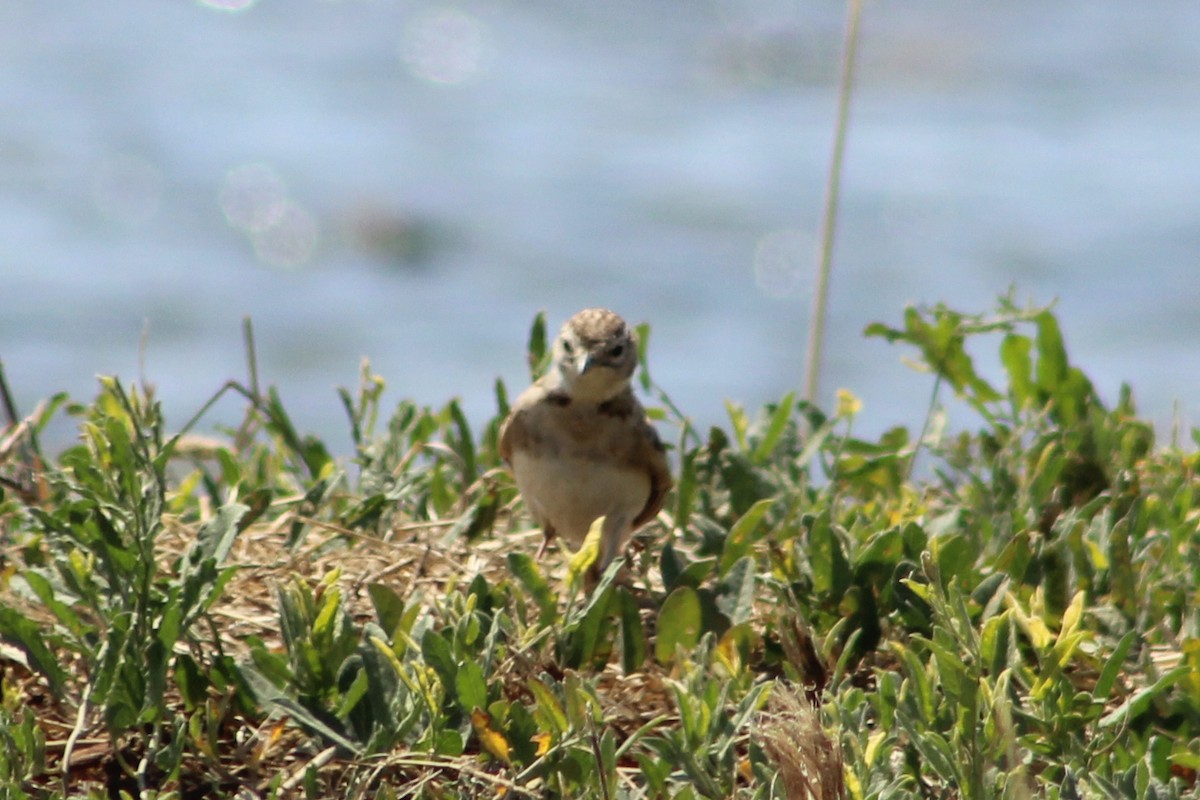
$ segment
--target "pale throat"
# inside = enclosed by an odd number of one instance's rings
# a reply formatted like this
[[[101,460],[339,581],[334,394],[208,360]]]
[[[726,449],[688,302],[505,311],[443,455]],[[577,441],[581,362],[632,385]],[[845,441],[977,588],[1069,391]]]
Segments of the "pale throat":
[[[615,397],[623,392],[629,384],[629,380],[608,367],[593,367],[583,374],[578,374],[560,365],[557,371],[559,389],[566,392],[573,400],[581,402],[602,403]]]

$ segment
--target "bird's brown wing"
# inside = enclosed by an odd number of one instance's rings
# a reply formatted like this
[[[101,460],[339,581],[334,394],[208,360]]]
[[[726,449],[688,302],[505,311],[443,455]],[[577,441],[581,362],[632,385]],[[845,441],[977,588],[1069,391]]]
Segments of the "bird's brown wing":
[[[530,419],[530,410],[540,399],[543,393],[539,387],[535,384],[521,394],[501,426],[497,443],[499,454],[511,470],[514,449],[530,446],[531,436],[529,431]],[[543,528],[543,540],[536,557],[540,560],[557,534],[552,524],[547,520],[538,519],[538,524]]]
[[[497,446],[500,456],[505,463],[511,466],[512,460],[512,454],[515,438],[519,438],[519,434],[515,434],[515,428],[521,424],[517,419],[520,411],[513,409],[502,423],[499,433]]]
[[[535,383],[522,392],[518,397],[500,428],[498,439],[498,451],[502,459],[511,466],[513,451],[526,445],[529,440],[529,412],[545,392]]]
[[[647,523],[656,516],[663,506],[666,496],[673,484],[664,448],[657,433],[647,420],[643,420],[642,424],[644,429],[643,444],[643,460],[646,464],[651,482],[651,492],[644,507],[633,522],[632,527],[636,529]]]

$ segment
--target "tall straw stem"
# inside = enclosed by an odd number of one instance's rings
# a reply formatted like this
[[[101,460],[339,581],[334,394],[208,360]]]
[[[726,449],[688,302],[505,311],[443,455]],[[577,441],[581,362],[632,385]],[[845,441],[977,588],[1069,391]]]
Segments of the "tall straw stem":
[[[837,117],[831,158],[825,191],[816,287],[814,293],[807,352],[804,397],[810,402],[815,402],[817,396],[827,312],[830,274],[839,200],[842,168],[859,38],[862,0],[849,0],[838,99]]]

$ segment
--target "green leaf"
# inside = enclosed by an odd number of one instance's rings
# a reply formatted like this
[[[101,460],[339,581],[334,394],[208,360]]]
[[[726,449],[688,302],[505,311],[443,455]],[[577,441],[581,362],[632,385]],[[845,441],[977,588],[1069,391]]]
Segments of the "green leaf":
[[[376,614],[380,626],[389,637],[394,636],[399,628],[404,615],[405,607],[404,601],[389,585],[376,582],[368,585],[367,590]]]
[[[626,675],[641,671],[646,659],[646,638],[642,624],[637,601],[624,587],[617,590],[616,596],[620,613],[621,635],[621,650],[622,668]]]
[[[497,495],[491,492],[486,492],[480,496],[456,522],[447,533],[447,540],[461,538],[472,543],[493,530],[498,511],[498,500]]]
[[[779,402],[771,416],[767,430],[755,447],[752,457],[753,462],[760,465],[766,462],[773,453],[782,436],[792,416],[795,403],[795,391],[790,391]]]
[[[944,583],[959,578],[967,578],[968,573],[978,556],[978,552],[965,537],[957,534],[951,534],[946,536],[936,537],[931,542],[931,546],[936,556],[938,568]]]
[[[303,457],[304,451],[304,445],[281,401],[276,387],[269,387],[264,409],[268,420],[267,428],[279,436],[288,447],[297,455]],[[310,464],[306,460],[305,465],[308,469],[311,476],[318,475],[320,465]]]
[[[269,651],[263,642],[256,637],[249,637],[247,643],[250,647],[250,662],[258,677],[269,680],[275,689],[281,689],[294,681],[294,677],[289,665],[288,660],[284,655]]]
[[[1002,362],[1008,374],[1010,389],[1015,407],[1019,409],[1037,401],[1032,375],[1031,340],[1027,337],[1016,334],[1010,334],[1002,341],[1000,353]]]
[[[884,338],[890,343],[906,339],[906,335],[904,331],[889,326],[880,322],[874,322],[867,325],[864,329],[862,335],[867,338]]]
[[[449,642],[434,629],[425,630],[421,640],[422,655],[427,665],[434,669],[444,686],[449,690],[456,686],[456,677],[458,670]]]
[[[31,570],[26,572],[22,576],[30,588],[40,601],[71,634],[78,641],[82,643],[92,633],[93,627],[85,624],[69,605],[57,599],[52,585],[45,577],[38,573]]]
[[[525,684],[534,698],[537,711],[541,718],[544,728],[547,724],[552,728],[554,733],[561,735],[569,731],[569,723],[565,711],[548,685],[538,678],[530,678]]]
[[[1154,700],[1182,679],[1192,674],[1192,665],[1184,664],[1169,671],[1152,684],[1132,694],[1123,704],[1100,720],[1099,725],[1102,729],[1117,726],[1130,722],[1146,711]]]
[[[343,618],[340,600],[340,591],[335,587],[328,587],[320,599],[320,605],[312,626],[312,635],[314,640],[335,641],[341,632]]]
[[[800,453],[795,459],[796,465],[802,467],[807,466],[812,459],[820,452],[826,441],[840,421],[837,417],[827,420],[809,434]]]
[[[647,357],[651,330],[649,324],[641,323],[635,327],[638,350],[638,362],[640,366],[640,372],[639,379],[642,389],[647,392],[651,391],[653,384],[649,370]]]
[[[455,678],[454,687],[459,707],[468,715],[475,709],[487,709],[487,686],[482,668],[476,661],[468,660],[459,665]]]
[[[1126,659],[1130,650],[1140,637],[1139,631],[1131,630],[1125,634],[1117,644],[1113,651],[1105,660],[1103,668],[1092,691],[1093,698],[1100,702],[1106,702],[1109,698],[1117,677],[1121,674],[1125,666]]]
[[[655,644],[655,657],[662,664],[668,664],[674,661],[677,649],[681,648],[685,652],[691,652],[699,642],[701,630],[701,605],[698,593],[690,587],[681,586],[672,591],[664,601],[659,611],[657,625],[657,636]]]
[[[44,676],[49,684],[51,692],[56,699],[62,699],[67,676],[65,671],[59,666],[58,659],[47,645],[45,632],[34,622],[9,606],[0,605],[0,637],[21,649],[29,659],[29,666]]]
[[[225,560],[237,535],[243,528],[241,521],[250,510],[248,506],[237,503],[231,503],[223,507],[201,527],[192,545],[182,561],[180,579],[182,583],[178,605],[180,615],[178,636],[183,636],[198,614],[207,610],[217,598],[221,589],[233,576],[235,568],[218,569],[218,565]]]
[[[725,400],[725,408],[730,420],[730,425],[734,435],[734,439],[740,451],[744,452],[748,450],[747,433],[750,423],[744,409],[731,401]]]
[[[774,498],[778,495],[779,489],[770,479],[768,471],[764,468],[756,468],[743,452],[726,452],[721,454],[720,461],[721,478],[729,492],[730,510],[734,515],[740,516],[748,512],[755,503],[763,499]]]
[[[874,533],[860,549],[855,559],[855,568],[860,570],[866,567],[879,568],[889,572],[893,571],[904,554],[904,544],[898,527],[891,527]]]
[[[717,601],[718,608],[729,620],[732,625],[737,625],[748,620],[752,614],[756,596],[755,590],[756,586],[755,559],[750,556],[745,556],[736,562],[726,573],[721,582],[721,593]]]
[[[676,585],[685,585],[694,588],[699,588],[716,570],[717,558],[702,558],[689,563],[679,576]]]
[[[359,703],[367,694],[369,686],[369,679],[360,658],[356,658],[345,663],[346,671],[345,677],[349,679],[349,684],[340,687],[342,692],[334,715],[341,720],[349,717]],[[339,679],[344,678],[340,674]]]
[[[617,574],[624,564],[624,559],[619,558],[609,564],[583,607],[572,615],[568,623],[569,635],[566,639],[564,657],[568,666],[578,668],[589,667],[607,641],[607,634],[611,629],[604,624],[609,614],[613,594],[612,586]]]
[[[179,640],[182,633],[182,618],[185,610],[179,602],[169,602],[163,612],[156,631],[154,632],[155,638],[160,645],[170,652]]]
[[[1056,395],[1057,406],[1060,410],[1060,420],[1063,424],[1070,425],[1074,424],[1085,417],[1087,408],[1094,398],[1094,390],[1091,382],[1083,372],[1077,368],[1071,366]]]
[[[1067,377],[1068,371],[1067,356],[1058,322],[1052,313],[1045,311],[1036,317],[1037,332],[1036,339],[1038,358],[1036,372],[1038,386],[1045,392],[1051,395],[1056,394],[1060,386]]]
[[[527,359],[531,380],[536,380],[544,373],[549,361],[549,357],[547,345],[547,332],[545,312],[540,310],[536,315],[531,326],[527,348]]]
[[[351,753],[358,754],[361,750],[360,745],[349,738],[336,719],[328,715],[318,715],[283,692],[278,688],[252,665],[244,663],[237,666],[237,670],[242,680],[250,690],[260,705],[273,706],[289,715],[299,724],[306,729],[321,736]]]
[[[701,451],[698,447],[687,451],[682,457],[678,480],[675,489],[675,495],[676,501],[674,518],[676,526],[685,527],[690,519],[698,489],[696,461]]]
[[[980,638],[979,652],[983,665],[991,674],[998,675],[1010,666],[1008,659],[1013,640],[1012,636],[1013,628],[1010,611],[1006,611],[989,618],[984,622]]]
[[[361,754],[362,750],[361,745],[349,738],[345,730],[335,726],[336,722],[333,717],[326,718],[289,697],[281,695],[270,699],[267,703],[285,712],[304,728],[319,735],[330,742],[355,755]]]
[[[590,682],[585,680],[580,672],[568,670],[563,680],[563,694],[566,713],[571,727],[577,731],[585,730],[603,719],[603,710],[595,691]]]
[[[46,426],[60,407],[69,400],[69,395],[64,392],[59,392],[52,395],[45,403],[41,410],[41,414],[37,418],[34,423],[34,430],[35,434],[39,435],[43,433]]]
[[[732,526],[725,542],[721,557],[721,574],[727,572],[730,567],[750,551],[756,539],[755,535],[763,519],[776,502],[776,498],[765,498],[755,502]]]
[[[842,542],[830,520],[830,511],[827,509],[813,520],[808,536],[809,550],[808,554],[812,569],[814,590],[817,594],[839,598],[844,595],[851,582],[851,570],[843,548]]]
[[[175,681],[186,710],[190,713],[195,710],[198,705],[204,702],[206,695],[206,691],[211,685],[204,675],[196,661],[189,654],[181,653],[176,655],[174,674]]]
[[[462,755],[465,749],[465,741],[462,733],[457,730],[442,730],[437,732],[432,743],[432,750],[435,755],[452,758],[456,758]]]
[[[934,690],[924,664],[911,649],[904,646],[898,642],[892,641],[891,648],[900,658],[904,668],[905,680],[907,684],[903,692],[907,699],[904,708],[909,704],[915,706],[917,717],[911,724],[921,730],[935,721]],[[912,712],[906,711],[905,718],[910,717]]]
[[[674,588],[685,568],[685,564],[680,556],[675,550],[672,541],[668,540],[661,550],[660,557],[660,570],[665,589],[669,591]]]
[[[552,624],[557,616],[557,598],[542,574],[534,558],[526,553],[510,551],[507,556],[508,569],[532,597],[539,610],[539,625],[546,626]]]
[[[250,511],[249,507],[240,503],[230,503],[220,508],[217,513],[200,528],[193,545],[188,554],[188,564],[196,564],[205,559],[211,559],[219,563],[225,559],[231,549],[236,535],[245,528],[240,524],[243,517]]]
[[[910,737],[912,743],[936,776],[953,786],[962,785],[962,776],[952,749],[946,739],[935,730],[916,730],[906,723],[903,726]]]
[[[511,409],[508,397],[508,392],[506,386],[501,378],[497,378],[494,385],[494,389],[497,406],[497,413],[499,418],[507,417]]]
[[[470,487],[475,481],[477,476],[476,459],[476,449],[470,426],[458,400],[452,400],[448,407],[449,413],[455,427],[455,435],[449,439],[454,450],[462,462],[462,487]]]

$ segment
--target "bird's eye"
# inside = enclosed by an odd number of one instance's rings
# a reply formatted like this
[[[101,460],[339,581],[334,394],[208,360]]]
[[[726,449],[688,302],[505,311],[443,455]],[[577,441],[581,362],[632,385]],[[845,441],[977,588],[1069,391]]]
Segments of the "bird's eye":
[[[566,354],[570,354],[573,352],[573,348],[569,340],[563,339],[562,344],[563,349]]]
[[[618,358],[622,356],[624,352],[624,344],[617,344],[609,349],[609,355],[614,358]]]

